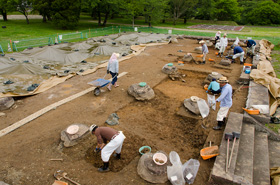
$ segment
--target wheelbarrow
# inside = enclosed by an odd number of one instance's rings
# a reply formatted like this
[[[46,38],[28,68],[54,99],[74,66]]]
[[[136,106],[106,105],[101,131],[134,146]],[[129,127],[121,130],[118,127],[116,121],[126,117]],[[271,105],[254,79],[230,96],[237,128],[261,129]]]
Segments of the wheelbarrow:
[[[205,160],[206,160],[219,155],[219,150],[218,146],[211,146],[211,140],[210,142],[210,146],[202,149],[200,150],[200,154],[204,161]]]
[[[99,96],[101,92],[100,88],[105,87],[107,85],[111,82],[110,80],[106,80],[105,78],[107,74],[105,74],[103,78],[100,78],[96,80],[89,82],[87,83],[90,85],[96,86],[96,87],[93,92],[95,96]],[[112,80],[117,76],[118,75],[115,75]]]

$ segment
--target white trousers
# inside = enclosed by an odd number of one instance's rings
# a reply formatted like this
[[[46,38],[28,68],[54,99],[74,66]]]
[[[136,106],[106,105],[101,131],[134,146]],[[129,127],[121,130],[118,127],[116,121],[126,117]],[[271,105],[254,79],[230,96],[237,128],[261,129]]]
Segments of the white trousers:
[[[219,52],[219,53],[223,53],[225,51],[226,47],[227,46],[221,46]]]
[[[230,108],[231,107],[220,107],[220,108],[217,114],[217,121],[223,121],[223,120],[227,115]]]
[[[235,59],[239,57],[240,57],[240,62],[243,62],[244,54],[244,50],[242,53],[238,53],[232,56],[234,57],[231,58]]]
[[[253,55],[255,51],[255,47],[257,46],[253,45],[251,47],[247,49],[247,53],[250,53],[250,51]]]
[[[103,162],[108,162],[110,158],[110,157],[115,150],[117,154],[121,153],[122,146],[125,138],[124,134],[121,132],[120,131],[119,135],[118,135],[105,146],[101,151],[101,157]]]
[[[203,61],[205,61],[207,53],[203,53],[203,59],[202,57]]]

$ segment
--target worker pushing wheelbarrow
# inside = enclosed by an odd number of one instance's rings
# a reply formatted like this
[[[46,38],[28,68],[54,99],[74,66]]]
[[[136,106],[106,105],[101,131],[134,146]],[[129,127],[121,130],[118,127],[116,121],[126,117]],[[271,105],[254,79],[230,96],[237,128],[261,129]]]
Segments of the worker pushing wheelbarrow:
[[[117,73],[112,79],[112,80],[106,80],[105,78],[107,74],[105,74],[103,78],[100,78],[96,80],[89,82],[87,83],[90,85],[96,86],[96,87],[93,92],[95,96],[99,96],[101,92],[100,88],[107,86],[108,84],[112,82],[115,77],[116,79],[117,75]]]

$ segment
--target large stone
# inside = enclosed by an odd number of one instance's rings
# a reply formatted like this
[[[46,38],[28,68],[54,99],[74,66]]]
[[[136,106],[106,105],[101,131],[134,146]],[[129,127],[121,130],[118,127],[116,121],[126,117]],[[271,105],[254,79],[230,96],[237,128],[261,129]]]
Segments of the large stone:
[[[202,47],[196,47],[194,50],[196,53],[201,54],[202,54]]]
[[[200,115],[200,113],[197,102],[193,102],[189,97],[189,99],[185,99],[184,101],[184,105],[187,109],[188,110],[193,113],[197,115]]]
[[[163,66],[162,71],[163,73],[168,74],[176,73],[178,71],[177,67],[172,65],[173,66],[168,66],[168,64],[167,64]]]
[[[141,101],[148,100],[149,100],[155,97],[155,94],[152,88],[148,85],[147,85],[143,87],[139,86],[139,84],[134,84],[130,86],[128,90],[128,94],[134,97],[136,97],[134,98]]]
[[[8,109],[14,104],[14,99],[11,97],[3,97],[5,98],[0,98],[0,111]]]
[[[207,78],[206,79],[211,82],[214,77],[216,80],[217,80],[223,76],[222,74],[215,72],[211,73],[207,76]]]
[[[184,62],[193,62],[194,60],[193,56],[191,54],[187,54],[186,56],[185,54],[182,60]]]
[[[85,136],[89,134],[89,127],[83,124],[76,123],[69,126],[69,127],[75,125],[77,125],[79,128],[78,132],[74,134],[70,134],[66,131],[68,127],[64,130],[62,131],[61,132],[61,140],[65,142],[63,143],[65,147],[70,147],[75,145],[78,144],[79,140],[80,140],[85,137]]]
[[[229,60],[222,59],[219,64],[225,66],[230,66],[231,65],[231,61]]]

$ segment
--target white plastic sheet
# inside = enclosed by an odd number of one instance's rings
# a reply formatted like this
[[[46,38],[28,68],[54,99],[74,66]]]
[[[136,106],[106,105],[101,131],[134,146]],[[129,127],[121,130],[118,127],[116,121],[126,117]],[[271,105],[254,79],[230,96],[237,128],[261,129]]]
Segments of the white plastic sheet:
[[[209,114],[209,108],[205,100],[203,99],[199,99],[197,102],[199,110],[201,114],[202,118],[204,118],[208,116]]]
[[[188,160],[185,164],[184,162],[183,168],[183,170],[184,180],[189,184],[193,184],[195,179],[200,165],[199,161],[194,159],[192,159]]]

